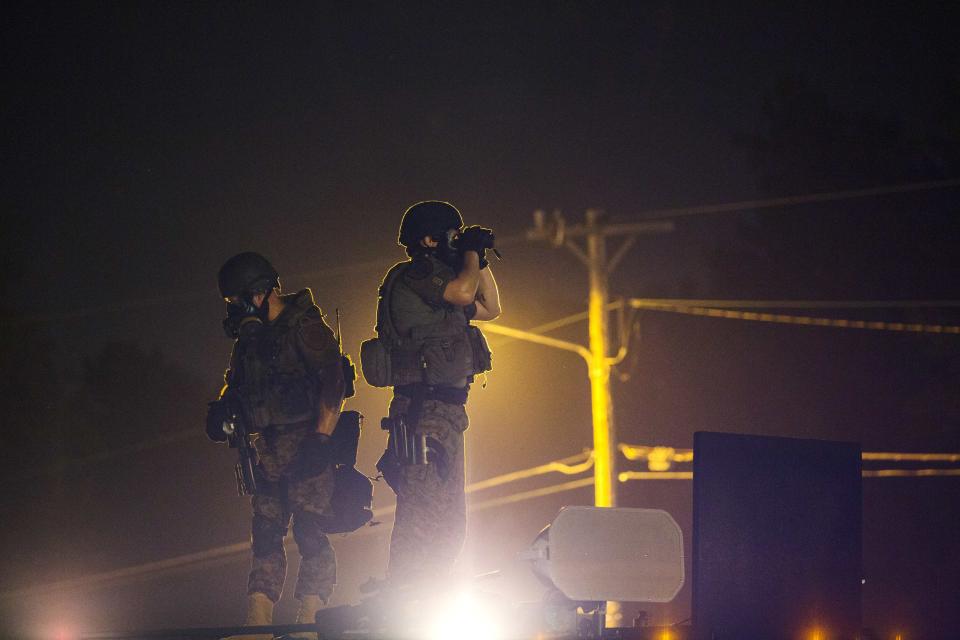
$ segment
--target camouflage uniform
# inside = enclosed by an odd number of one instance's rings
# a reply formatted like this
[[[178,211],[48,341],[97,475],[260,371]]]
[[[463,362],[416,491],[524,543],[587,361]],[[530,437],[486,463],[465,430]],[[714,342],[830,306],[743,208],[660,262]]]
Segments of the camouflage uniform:
[[[435,440],[443,452],[428,465],[407,465],[400,468],[397,484],[397,510],[390,543],[389,576],[404,580],[427,576],[441,577],[448,572],[460,552],[466,534],[466,510],[464,490],[464,442],[463,431],[469,426],[465,406],[425,399],[417,431]],[[401,395],[395,395],[390,406],[390,417],[406,413],[411,399]]]
[[[312,437],[315,422],[290,425],[278,425],[264,430],[255,443],[261,461],[258,470],[258,493],[252,497],[253,520],[252,525],[253,559],[248,581],[248,593],[262,592],[275,602],[279,600],[286,575],[286,555],[283,543],[291,517],[293,521],[293,533],[301,558],[295,595],[298,600],[307,595],[319,595],[324,602],[329,599],[336,583],[336,558],[327,536],[323,531],[323,523],[330,510],[330,502],[334,485],[332,467],[328,465],[318,473],[312,473],[299,455],[303,441]]]
[[[469,425],[464,403],[448,402],[428,397],[423,402],[417,433],[425,433],[438,454],[426,465],[402,465],[393,483],[397,496],[396,517],[391,537],[388,573],[391,580],[408,581],[424,577],[441,577],[449,572],[462,547],[466,531],[466,513],[464,489],[464,432]],[[459,317],[465,327],[472,312],[443,301],[443,290],[457,275],[452,269],[432,256],[421,255],[396,268],[403,269],[393,288],[391,303],[392,319],[400,333],[431,324],[443,318]],[[410,404],[409,385],[396,388],[389,412],[391,418],[409,413]],[[465,399],[468,379],[454,380],[445,390],[461,390]]]
[[[252,565],[248,581],[248,593],[264,593],[274,602],[279,601],[285,578],[287,561],[283,543],[292,516],[293,534],[302,558],[294,597],[317,595],[324,601],[328,601],[336,583],[336,562],[334,552],[323,529],[325,519],[330,515],[333,486],[333,469],[326,459],[326,451],[315,432],[320,392],[324,385],[337,385],[341,379],[339,346],[308,289],[281,298],[287,304],[281,315],[265,327],[247,355],[236,345],[226,377],[228,387],[236,386],[246,403],[259,436],[255,442],[260,461],[256,470],[258,490],[252,498]]]

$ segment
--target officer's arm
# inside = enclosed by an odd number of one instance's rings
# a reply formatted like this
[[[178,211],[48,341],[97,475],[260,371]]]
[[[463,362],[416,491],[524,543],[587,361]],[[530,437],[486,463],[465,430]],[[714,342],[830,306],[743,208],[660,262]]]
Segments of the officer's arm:
[[[344,401],[345,385],[343,377],[343,371],[338,359],[337,363],[324,369],[324,378],[322,382],[316,432],[330,436],[334,432]]]
[[[479,256],[476,251],[469,250],[464,252],[464,266],[456,278],[448,282],[443,291],[443,299],[448,303],[460,306],[466,306],[473,303],[477,293],[480,280]]]
[[[476,312],[472,319],[476,320],[487,321],[496,319],[500,315],[501,311],[498,287],[489,265],[487,268],[480,271],[479,282],[477,292],[475,298]]]
[[[332,331],[321,317],[301,326],[301,333],[304,358],[311,370],[318,372],[320,391],[318,402],[316,431],[329,436],[333,433],[343,404],[345,387],[338,344]]]

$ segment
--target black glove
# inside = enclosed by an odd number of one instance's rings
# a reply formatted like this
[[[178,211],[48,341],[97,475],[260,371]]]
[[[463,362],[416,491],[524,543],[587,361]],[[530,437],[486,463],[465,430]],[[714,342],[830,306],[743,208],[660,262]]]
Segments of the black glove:
[[[461,234],[457,241],[457,247],[463,252],[472,250],[478,252],[481,270],[489,265],[485,256],[486,250],[494,248],[495,240],[492,230],[475,225],[466,228]]]
[[[216,442],[225,442],[228,438],[227,434],[223,431],[223,423],[228,417],[226,403],[219,400],[208,403],[208,408],[206,420],[206,433],[209,439]]]
[[[331,437],[325,434],[317,433],[310,433],[303,438],[298,449],[294,475],[298,479],[304,479],[317,476],[325,471],[332,461],[333,448],[330,444]]]

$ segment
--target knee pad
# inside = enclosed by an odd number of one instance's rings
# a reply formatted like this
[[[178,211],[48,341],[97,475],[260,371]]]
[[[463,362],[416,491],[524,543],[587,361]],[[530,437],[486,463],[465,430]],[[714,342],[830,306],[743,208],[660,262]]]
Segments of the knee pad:
[[[308,512],[300,512],[294,515],[293,533],[300,553],[304,558],[318,556],[331,546],[323,530],[328,518],[319,514]]]
[[[253,554],[258,557],[264,557],[276,552],[283,552],[283,539],[286,534],[286,528],[275,521],[260,515],[255,515],[253,519],[252,528],[252,540]]]

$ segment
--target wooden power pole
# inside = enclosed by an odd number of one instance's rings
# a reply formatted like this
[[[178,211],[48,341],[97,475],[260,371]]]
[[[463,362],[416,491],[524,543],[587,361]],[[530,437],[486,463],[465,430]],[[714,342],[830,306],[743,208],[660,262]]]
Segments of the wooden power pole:
[[[620,345],[620,353],[611,357],[609,353],[608,280],[618,264],[634,244],[638,234],[671,232],[675,226],[669,221],[607,224],[602,221],[602,211],[591,209],[586,212],[584,224],[567,226],[560,212],[554,212],[552,220],[547,221],[542,211],[534,212],[534,227],[527,232],[527,238],[551,241],[554,246],[567,248],[587,267],[589,275],[588,315],[589,333],[589,350],[578,350],[587,362],[591,387],[593,439],[594,451],[594,502],[597,507],[611,507],[617,505],[615,445],[616,433],[610,389],[610,369],[625,356],[626,345]],[[608,258],[607,239],[619,236],[625,237],[616,251]],[[585,246],[581,247],[575,239],[585,238]]]

